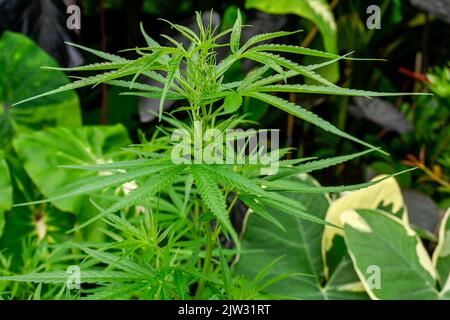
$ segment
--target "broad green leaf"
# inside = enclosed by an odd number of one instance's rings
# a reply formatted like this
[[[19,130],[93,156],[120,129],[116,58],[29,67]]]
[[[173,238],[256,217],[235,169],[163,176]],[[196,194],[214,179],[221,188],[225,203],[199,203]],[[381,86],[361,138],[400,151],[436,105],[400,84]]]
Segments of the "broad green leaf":
[[[22,161],[27,172],[35,184],[46,198],[60,196],[62,191],[69,185],[73,186],[77,183],[85,183],[84,179],[91,179],[92,183],[108,177],[104,175],[111,175],[111,171],[106,170],[102,172],[88,171],[60,168],[60,166],[75,165],[93,165],[107,163],[124,158],[124,152],[119,149],[126,146],[130,143],[126,130],[120,125],[114,126],[97,126],[72,129],[64,128],[53,128],[46,131],[20,135],[13,142],[14,148]],[[77,214],[80,222],[89,218],[98,211],[90,203],[88,195],[68,199],[56,200],[51,203],[61,210]],[[88,184],[78,185],[87,188]],[[71,187],[67,192],[74,191]]]
[[[331,275],[328,280],[326,280],[323,292],[327,299],[340,300],[364,300],[369,298],[363,285],[359,279],[354,269],[353,264],[350,258],[347,256],[343,259],[342,259],[337,267]]]
[[[432,260],[435,267],[438,273],[440,282],[442,285],[450,281],[450,218],[449,220],[450,213],[450,209],[448,209],[441,223],[439,231],[439,241],[433,253]],[[450,293],[449,298],[450,300]]]
[[[282,211],[274,209],[268,209],[272,216],[278,220],[286,231],[282,230],[272,223],[259,215],[250,212],[247,217],[242,242],[242,250],[236,266],[236,272],[251,278],[257,274],[266,266],[276,259],[285,256],[271,270],[270,275],[277,276],[288,274],[305,274],[303,275],[294,275],[267,288],[264,293],[272,295],[280,295],[300,299],[360,299],[366,297],[349,263],[343,264],[333,280],[324,285],[323,268],[320,244],[324,227],[323,225],[307,221],[293,215],[288,215]],[[303,203],[309,212],[319,219],[324,219],[329,203],[328,196],[316,194],[309,195],[293,192],[281,192],[285,197]],[[287,180],[302,185],[318,185],[313,179],[306,175],[301,175],[297,177],[292,177]]]
[[[12,205],[13,198],[12,191],[11,179],[9,170],[8,165],[6,161],[4,156],[4,152],[0,150],[0,238],[2,234],[5,222],[5,218],[4,216],[5,212],[10,210]]]
[[[442,300],[450,300],[450,276],[439,294],[439,298]]]
[[[295,14],[312,21],[319,29],[323,37],[326,50],[332,53],[337,53],[337,29],[334,17],[329,3],[325,0],[279,0],[275,1],[269,0],[246,0],[246,8],[257,9],[272,14]]]
[[[400,187],[394,177],[384,176],[379,176],[371,180],[378,183],[363,189],[344,194],[343,196],[332,202],[327,212],[326,219],[334,224],[342,227],[341,216],[345,211],[357,209],[377,209],[386,211],[391,213],[402,219],[406,226],[408,223],[408,216],[406,206],[403,199]],[[345,245],[343,239],[344,233],[342,229],[332,228],[326,226],[322,241],[322,253],[326,268],[326,276],[330,270],[329,269],[333,270],[346,253]]]
[[[81,125],[81,116],[78,98],[74,91],[69,91],[57,96],[50,97],[31,103],[26,103],[19,108],[11,107],[14,103],[52,88],[67,84],[69,80],[62,72],[39,69],[44,65],[56,67],[56,62],[30,39],[23,35],[6,31],[0,39],[0,143],[4,145],[9,144],[15,132],[21,133],[54,126],[76,127]]]
[[[338,47],[337,43],[338,37],[337,32],[337,28],[333,13],[330,4],[325,0],[283,0],[279,1],[263,0],[246,0],[246,8],[254,8],[272,14],[295,14],[311,21],[316,25],[322,36],[325,50],[332,54],[338,53]],[[336,63],[318,71],[323,77],[334,83],[339,80],[339,68]],[[305,59],[305,63],[309,64],[321,62],[321,57],[308,55]],[[315,82],[308,78],[306,79],[306,83]]]
[[[436,272],[424,247],[416,233],[402,221],[396,217],[381,211],[362,209],[345,211],[341,216],[341,220],[344,226],[345,240],[356,271],[367,292],[372,299],[395,299],[399,300],[438,299],[438,293],[435,287],[436,283]],[[370,254],[367,252],[370,247]]]

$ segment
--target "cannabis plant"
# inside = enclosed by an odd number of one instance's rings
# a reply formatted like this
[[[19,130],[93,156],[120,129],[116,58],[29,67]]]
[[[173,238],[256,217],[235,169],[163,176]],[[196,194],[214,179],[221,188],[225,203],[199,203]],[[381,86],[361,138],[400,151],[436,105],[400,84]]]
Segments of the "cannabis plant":
[[[341,192],[363,188],[378,182],[371,182],[350,186],[325,187],[295,183],[286,178],[303,173],[308,173],[354,159],[379,149],[342,131],[303,107],[282,97],[283,93],[300,93],[373,97],[399,95],[394,93],[381,93],[341,88],[319,75],[316,70],[341,60],[353,58],[291,45],[265,44],[267,40],[288,36],[296,33],[282,31],[257,35],[241,44],[242,19],[239,13],[233,28],[219,32],[211,24],[205,25],[197,13],[198,32],[166,21],[189,41],[188,47],[166,35],[161,35],[172,45],[162,46],[141,29],[148,46],[132,49],[138,57],[133,60],[72,44],[101,58],[103,62],[61,70],[73,72],[100,72],[94,76],[81,77],[72,83],[17,103],[21,103],[70,90],[102,83],[127,89],[123,94],[160,99],[158,117],[167,124],[159,128],[151,139],[127,148],[129,160],[118,162],[106,161],[94,166],[70,166],[66,170],[86,170],[99,172],[97,176],[82,179],[61,189],[59,195],[44,201],[51,202],[83,195],[105,194],[106,189],[121,189],[124,193],[106,206],[92,201],[99,211],[96,216],[77,225],[73,231],[78,231],[100,218],[105,224],[98,232],[104,232],[110,241],[104,244],[69,244],[70,249],[87,257],[81,264],[81,282],[97,284],[80,290],[74,295],[68,289],[66,297],[166,299],[205,298],[258,298],[266,288],[283,277],[267,279],[267,271],[271,264],[253,279],[234,277],[228,263],[241,248],[239,234],[230,218],[236,207],[244,205],[257,215],[284,230],[285,226],[272,214],[274,210],[315,223],[337,227],[309,212],[301,202],[284,195],[279,191],[289,191],[308,194]],[[313,158],[283,160],[286,149],[268,151],[268,146],[251,144],[251,132],[242,132],[230,138],[226,135],[229,130],[243,127],[250,122],[237,113],[246,97],[262,101],[331,133],[369,148],[359,153],[318,160]],[[67,272],[61,272],[6,277],[2,279],[56,284],[67,285]],[[225,82],[227,73],[238,60],[252,60],[258,65],[240,81]],[[304,66],[282,55],[321,57],[324,63]],[[231,53],[224,59],[217,62],[217,50],[226,47]],[[179,101],[170,113],[164,113],[165,102],[171,100]],[[264,153],[272,161],[251,160],[253,155]],[[145,77],[158,82],[160,86],[145,85]],[[244,140],[237,152],[228,146]],[[316,85],[301,84],[303,79],[314,80]],[[197,153],[214,155],[215,162],[206,156],[196,157]],[[274,160],[278,163],[277,171],[270,170]],[[185,113],[187,120],[173,116]],[[206,134],[215,129],[213,136]]]

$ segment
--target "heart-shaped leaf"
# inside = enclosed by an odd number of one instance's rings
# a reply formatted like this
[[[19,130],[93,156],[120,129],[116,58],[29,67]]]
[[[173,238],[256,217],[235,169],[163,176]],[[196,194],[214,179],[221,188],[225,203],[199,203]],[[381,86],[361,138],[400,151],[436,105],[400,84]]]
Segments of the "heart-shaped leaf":
[[[345,211],[341,216],[341,220],[344,227],[345,241],[355,268],[361,281],[372,299],[394,299],[399,300],[406,299],[410,300],[421,299],[438,299],[438,294],[436,287],[436,272],[424,247],[416,233],[402,221],[394,216],[381,211],[362,209]]]
[[[23,104],[19,107],[11,107],[11,105],[21,100],[69,83],[68,79],[62,71],[42,70],[42,66],[57,67],[56,62],[30,39],[23,35],[6,31],[0,39],[0,128],[0,142],[7,144],[15,132],[21,133],[54,126],[76,127],[81,125],[81,116],[78,98],[74,91],[70,91]]]
[[[272,276],[292,274],[288,279],[279,282],[266,289],[265,294],[287,296],[299,299],[361,299],[368,298],[349,260],[342,262],[337,270],[324,285],[324,267],[321,255],[321,241],[324,229],[323,225],[307,221],[295,216],[276,210],[271,210],[271,214],[279,221],[286,231],[285,232],[269,221],[258,215],[250,213],[248,219],[242,241],[242,252],[236,267],[236,271],[250,277],[254,277],[260,270],[276,259],[285,256],[272,269]],[[327,196],[322,194],[304,194],[296,192],[281,192],[286,196],[300,202],[307,208],[309,213],[323,220],[329,205],[329,200]],[[305,186],[317,185],[317,182],[307,175],[290,178],[289,181]]]

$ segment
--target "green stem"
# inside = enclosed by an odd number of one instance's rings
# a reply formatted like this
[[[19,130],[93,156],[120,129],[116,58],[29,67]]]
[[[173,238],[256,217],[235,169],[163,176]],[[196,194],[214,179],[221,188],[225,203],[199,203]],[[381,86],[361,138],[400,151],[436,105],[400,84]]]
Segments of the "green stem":
[[[214,247],[213,238],[211,232],[211,227],[209,222],[206,222],[206,237],[207,245],[204,263],[203,268],[203,274],[208,274],[211,259],[212,255],[213,245]],[[205,284],[205,280],[200,280],[197,289],[195,297],[196,301],[201,299]]]
[[[203,274],[205,275],[209,274],[211,265],[213,251],[216,246],[221,230],[221,226],[219,222],[216,223],[213,234],[211,231],[211,227],[209,222],[205,222],[206,228],[206,234],[207,246],[206,250],[204,263],[203,268]],[[202,297],[202,295],[205,285],[205,280],[200,280],[196,292],[195,299],[199,301]],[[236,194],[228,209],[228,215],[230,215],[232,209],[237,201],[238,197]]]
[[[341,97],[339,107],[338,119],[337,120],[337,125],[340,130],[344,131],[346,126],[346,122],[348,109],[349,98],[347,97]]]

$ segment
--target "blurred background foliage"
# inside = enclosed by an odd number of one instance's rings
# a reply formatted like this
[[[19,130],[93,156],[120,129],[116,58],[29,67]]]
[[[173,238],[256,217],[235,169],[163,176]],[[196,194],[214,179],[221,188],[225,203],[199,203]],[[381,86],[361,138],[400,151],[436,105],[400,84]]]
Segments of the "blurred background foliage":
[[[102,163],[123,158],[120,148],[142,140],[144,135],[153,133],[156,125],[152,111],[158,109],[158,101],[120,95],[120,91],[103,86],[61,94],[34,101],[18,108],[11,108],[12,103],[67,83],[70,79],[63,72],[41,69],[42,66],[74,66],[96,61],[91,55],[64,44],[65,40],[113,53],[123,49],[145,46],[139,30],[141,21],[149,34],[157,40],[162,32],[177,37],[176,33],[156,19],[163,18],[184,25],[193,26],[195,11],[205,12],[205,16],[214,8],[213,24],[222,30],[232,26],[240,8],[247,26],[243,36],[244,40],[257,33],[303,29],[302,33],[289,36],[284,44],[294,44],[341,54],[355,51],[354,56],[365,58],[382,58],[388,61],[345,61],[319,70],[324,77],[342,86],[375,91],[433,92],[432,96],[386,98],[369,100],[364,98],[289,95],[289,99],[300,103],[352,135],[384,148],[391,156],[374,153],[367,157],[326,170],[314,178],[324,185],[351,184],[370,179],[379,174],[389,174],[414,166],[420,169],[398,177],[412,222],[434,234],[444,211],[450,204],[450,64],[450,2],[445,0],[420,1],[380,0],[375,1],[303,0],[100,0],[0,0],[0,270],[40,271],[26,255],[46,258],[45,269],[58,264],[63,255],[47,247],[58,239],[67,238],[66,231],[95,214],[95,209],[88,199],[82,198],[36,206],[12,207],[12,204],[49,197],[59,188],[77,178],[57,166]],[[329,156],[356,152],[357,145],[325,133],[272,108],[269,114],[267,105],[247,98],[241,111],[264,128],[280,128],[284,138],[281,144],[293,148],[291,156]],[[66,7],[74,4],[81,6],[81,30],[68,30]],[[381,29],[369,29],[365,23],[371,15],[366,9],[373,4],[379,5],[381,15]],[[253,64],[239,63],[228,76],[230,81],[253,69]],[[76,236],[86,241],[97,241],[98,233],[86,231]],[[113,201],[119,191],[104,195],[96,203]],[[27,241],[34,241],[40,244],[32,253]],[[318,63],[317,59],[306,58],[305,64]],[[217,59],[223,58],[228,52],[219,52]],[[123,56],[134,54],[124,51]]]

